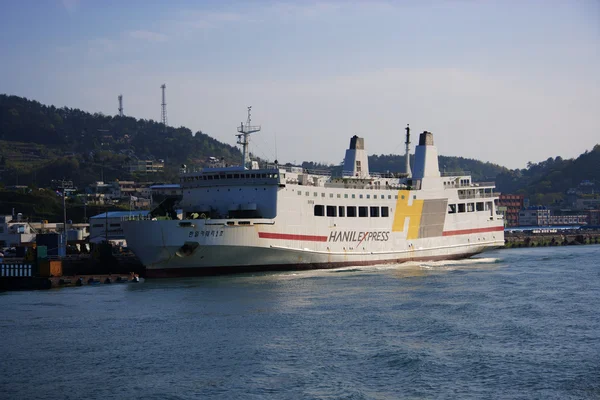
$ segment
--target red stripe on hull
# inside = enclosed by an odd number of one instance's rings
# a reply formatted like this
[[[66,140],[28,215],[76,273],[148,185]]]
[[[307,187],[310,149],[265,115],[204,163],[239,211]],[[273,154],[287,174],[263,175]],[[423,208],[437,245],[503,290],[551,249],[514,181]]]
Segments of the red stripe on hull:
[[[271,233],[267,232],[259,232],[259,238],[271,239],[294,240],[302,241],[306,241],[327,242],[327,236],[300,235],[292,234]]]
[[[182,268],[146,269],[145,277],[150,278],[173,278],[224,275],[246,273],[276,271],[305,270],[341,268],[351,266],[362,266],[401,263],[412,261],[426,261],[455,260],[468,258],[481,252],[470,252],[470,253],[451,255],[424,257],[415,257],[407,259],[368,261],[344,262],[326,263],[294,264],[261,265],[251,266],[221,267],[204,267]]]
[[[505,227],[501,226],[500,226],[495,227],[481,228],[460,230],[448,231],[443,232],[443,236],[465,235],[466,234],[481,233],[490,232],[503,231]]]

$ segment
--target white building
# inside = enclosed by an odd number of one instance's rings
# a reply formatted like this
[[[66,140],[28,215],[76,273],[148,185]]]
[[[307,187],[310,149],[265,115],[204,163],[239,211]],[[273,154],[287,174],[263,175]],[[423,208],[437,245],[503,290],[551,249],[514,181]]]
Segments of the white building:
[[[107,239],[115,244],[124,246],[126,245],[125,238],[121,224],[124,218],[135,217],[144,217],[148,215],[149,211],[113,211],[111,212],[103,213],[90,218],[90,232],[89,239],[90,243],[99,243]]]
[[[143,172],[150,173],[163,172],[164,168],[164,160],[153,161],[155,160],[131,160],[126,166],[129,172]]]
[[[24,243],[28,243],[34,241],[36,236],[34,230],[27,221],[22,221],[21,214],[18,214],[14,219],[12,215],[0,215],[0,248],[18,246]]]
[[[519,216],[518,222],[519,226],[546,226],[550,225],[550,210],[543,207],[530,207],[520,211]]]

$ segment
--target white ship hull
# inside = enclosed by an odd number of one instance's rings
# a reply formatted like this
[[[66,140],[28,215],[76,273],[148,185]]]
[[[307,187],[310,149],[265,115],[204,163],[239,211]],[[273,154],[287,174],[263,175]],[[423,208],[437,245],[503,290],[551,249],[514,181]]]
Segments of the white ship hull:
[[[354,242],[328,242],[336,236],[329,235],[283,234],[276,229],[277,223],[266,228],[261,225],[239,226],[227,226],[212,220],[207,226],[204,220],[176,221],[143,221],[127,221],[124,225],[129,245],[146,267],[146,276],[151,277],[173,277],[206,275],[267,270],[296,270],[393,263],[420,260],[437,260],[466,258],[504,245],[502,226],[481,227],[474,232],[408,241],[398,233],[396,240],[383,244],[373,241],[362,242],[358,248],[349,249],[360,240],[362,231],[354,234]],[[181,251],[182,246],[194,242],[199,244],[189,255]],[[190,239],[190,232],[203,232],[209,236]],[[185,227],[189,222],[194,227]],[[311,240],[302,240],[303,236]]]
[[[504,245],[503,218],[496,214],[494,184],[475,184],[468,175],[442,177],[439,172],[436,150],[431,133],[423,132],[416,150],[414,173],[411,177],[369,175],[367,157],[361,137],[353,137],[346,153],[345,165],[350,171],[339,178],[313,173],[295,167],[283,168],[276,166],[249,169],[245,167],[213,168],[182,174],[181,181],[183,197],[179,205],[183,208],[184,220],[155,218],[126,221],[122,224],[128,245],[146,267],[146,275],[150,277],[168,277],[251,271],[323,268],[403,262],[413,260],[431,260],[463,258]]]

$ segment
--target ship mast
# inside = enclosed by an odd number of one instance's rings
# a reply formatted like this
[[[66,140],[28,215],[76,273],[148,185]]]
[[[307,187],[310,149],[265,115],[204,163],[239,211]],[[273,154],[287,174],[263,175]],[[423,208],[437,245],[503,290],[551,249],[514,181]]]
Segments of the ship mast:
[[[406,132],[405,151],[405,171],[409,178],[413,175],[412,174],[410,166],[410,153],[409,155],[410,149],[410,128],[408,123],[406,129],[405,127]]]
[[[248,112],[247,121],[245,125],[244,125],[243,121],[237,129],[237,131],[240,133],[236,135],[238,139],[237,144],[242,144],[242,165],[244,169],[249,169],[250,165],[249,146],[249,134],[257,132],[261,130],[261,126],[251,126],[251,110],[252,106],[248,106]]]

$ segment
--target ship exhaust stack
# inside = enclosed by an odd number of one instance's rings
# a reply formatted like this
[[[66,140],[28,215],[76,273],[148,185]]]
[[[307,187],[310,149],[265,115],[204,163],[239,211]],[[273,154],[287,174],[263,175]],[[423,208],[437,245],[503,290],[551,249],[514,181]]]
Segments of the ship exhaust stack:
[[[346,151],[343,169],[343,176],[349,176],[359,178],[369,178],[369,172],[368,157],[364,148],[364,139],[354,135],[351,139],[350,146]]]
[[[406,128],[405,155],[405,171],[409,179],[411,177],[410,158],[410,128],[408,123]]]
[[[434,146],[433,133],[425,131],[419,135],[419,143],[415,150],[415,154],[414,171],[412,175],[413,186],[419,187],[422,189],[439,189],[443,186],[439,169],[437,148]]]

